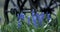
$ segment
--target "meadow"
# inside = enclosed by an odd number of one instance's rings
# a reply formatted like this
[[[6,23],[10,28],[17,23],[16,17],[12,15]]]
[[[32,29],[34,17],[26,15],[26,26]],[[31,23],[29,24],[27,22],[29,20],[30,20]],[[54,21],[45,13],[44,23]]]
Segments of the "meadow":
[[[35,24],[33,25],[32,22],[34,22],[32,20],[33,17],[31,16],[31,13],[27,13],[25,14],[25,18],[23,16],[24,20],[18,20],[21,21],[21,23],[20,22],[18,22],[17,17],[14,15],[11,14],[11,13],[8,13],[8,16],[9,16],[9,21],[10,21],[9,24],[4,26],[4,9],[3,8],[4,8],[4,6],[2,6],[3,3],[4,3],[3,0],[0,0],[1,3],[2,3],[0,7],[0,18],[1,18],[1,21],[0,21],[0,32],[56,32],[56,28],[52,26],[50,26],[48,25],[47,28],[43,28],[46,23],[44,23],[44,22],[46,22],[46,17],[45,20],[43,21],[43,26],[41,26],[39,25],[40,23],[39,24],[37,19],[37,26],[35,26]],[[60,32],[60,8],[57,8],[55,12],[58,18],[58,32]],[[29,20],[30,22],[27,21]],[[19,24],[21,24],[21,26]],[[51,22],[54,23],[54,22]],[[29,18],[28,17],[29,16]],[[54,18],[54,16],[53,17]],[[1,2],[2,1],[2,2]],[[3,2],[3,3],[2,2]],[[29,6],[29,5],[28,5]],[[2,7],[1,6],[2,6]],[[30,19],[30,20],[29,19]],[[22,24],[21,23],[22,23]]]
[[[46,29],[43,28],[39,26],[37,29],[32,25],[32,22],[30,26],[25,22],[28,21],[27,19],[29,19],[27,17],[32,15],[30,13],[26,13],[26,15],[25,15],[25,20],[22,20],[23,21],[23,23],[21,28],[18,28],[18,21],[17,21],[17,17],[15,15],[12,15],[10,13],[8,13],[9,14],[10,23],[8,25],[3,26],[4,25],[4,14],[3,14],[3,8],[0,8],[0,17],[1,17],[1,21],[0,21],[0,32],[46,32],[47,31],[47,32],[51,32],[51,31],[54,32],[54,31],[52,31],[52,29],[50,29],[51,26],[48,26],[48,29],[46,28]],[[60,32],[60,11],[57,12],[57,16],[58,16],[58,32]],[[32,21],[32,20],[29,20]],[[5,27],[3,28],[3,27]],[[31,17],[32,18],[32,17]],[[20,27],[20,26],[19,26]],[[47,30],[48,30],[48,31]]]

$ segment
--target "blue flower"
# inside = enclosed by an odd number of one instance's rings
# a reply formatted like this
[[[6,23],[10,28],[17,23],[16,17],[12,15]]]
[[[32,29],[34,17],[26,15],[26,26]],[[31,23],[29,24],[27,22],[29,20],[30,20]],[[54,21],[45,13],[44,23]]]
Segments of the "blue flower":
[[[28,25],[30,25],[30,16],[28,16]]]
[[[34,11],[34,9],[32,9],[32,22],[35,28],[37,28],[37,26],[36,19],[37,21]]]
[[[36,15],[35,14],[34,9],[32,9],[32,16]]]
[[[40,17],[42,20],[43,22],[44,17],[44,13],[43,11],[40,15]]]
[[[21,20],[24,20],[25,16],[24,13],[21,12],[20,15]]]
[[[17,14],[17,19],[18,17],[17,21],[18,19],[18,28],[22,27],[21,26],[20,18],[20,14]]]
[[[36,13],[37,21],[39,18],[39,13]]]
[[[51,17],[50,13],[47,13],[47,17],[48,21],[52,18]]]
[[[20,18],[19,14],[17,14],[17,20],[21,19]]]
[[[37,28],[36,17],[37,16],[32,16],[32,22],[35,28]]]
[[[18,28],[20,28],[22,24],[19,20],[18,23]]]
[[[20,28],[22,24],[21,21],[22,20],[24,20],[25,16],[23,13],[21,13],[17,14],[17,16],[18,20],[17,18],[18,22],[18,28]]]
[[[44,13],[43,11],[40,15],[38,21],[39,19],[39,23],[41,27],[42,26],[42,22],[44,19]]]

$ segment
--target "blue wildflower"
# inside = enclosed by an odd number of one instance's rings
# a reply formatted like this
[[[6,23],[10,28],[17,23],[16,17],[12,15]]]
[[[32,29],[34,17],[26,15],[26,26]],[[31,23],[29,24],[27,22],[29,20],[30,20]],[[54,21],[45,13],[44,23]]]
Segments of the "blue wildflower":
[[[34,10],[33,8],[32,10],[32,16],[34,16],[35,15]]]
[[[28,25],[30,25],[30,16],[28,16]]]
[[[36,13],[37,21],[39,18],[39,13]]]
[[[43,19],[44,19],[44,13],[43,11],[40,15],[40,18]]]
[[[17,21],[18,19],[18,28],[22,27],[21,26],[20,17],[19,15],[21,14],[17,14],[17,19],[18,17]]]
[[[34,8],[32,11],[32,22],[35,28],[37,28],[36,17],[34,12]]]
[[[22,20],[24,20],[25,16],[23,13],[19,13],[21,14],[17,14],[18,20],[18,28],[20,28],[22,24],[21,21]]]
[[[20,15],[21,20],[24,20],[25,16],[24,13],[21,12]]]
[[[19,20],[18,23],[18,28],[20,28],[22,24]]]
[[[47,13],[47,17],[48,21],[52,18],[51,17],[50,13]]]
[[[32,22],[35,28],[36,27],[37,28],[36,17],[37,16],[32,16]]]
[[[17,20],[21,19],[20,18],[19,14],[17,14]]]
[[[39,17],[39,22],[41,27],[42,26],[42,22],[44,18],[44,12],[42,12]]]

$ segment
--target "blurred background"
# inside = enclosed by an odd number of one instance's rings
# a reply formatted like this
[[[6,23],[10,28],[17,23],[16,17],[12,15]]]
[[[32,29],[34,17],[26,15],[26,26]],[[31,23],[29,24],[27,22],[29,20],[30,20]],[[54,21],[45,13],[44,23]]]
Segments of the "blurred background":
[[[4,21],[4,14],[3,16],[4,12],[3,14],[4,6],[4,0],[0,0],[0,16],[1,20],[0,21],[0,25],[2,25]]]

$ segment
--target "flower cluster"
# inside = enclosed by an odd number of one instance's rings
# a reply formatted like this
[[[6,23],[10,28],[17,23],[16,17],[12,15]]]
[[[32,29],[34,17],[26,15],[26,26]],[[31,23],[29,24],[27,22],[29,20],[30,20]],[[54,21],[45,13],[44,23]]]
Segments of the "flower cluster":
[[[48,0],[44,0],[45,2],[41,4],[39,1],[39,5],[41,12],[41,14],[40,14],[34,11],[36,10],[32,9],[31,16],[32,14],[32,22],[35,28],[36,26],[37,28],[37,19],[38,21],[40,26],[42,26],[42,25],[44,18],[45,13],[47,16],[48,22],[51,18],[51,14],[54,10],[54,7],[55,9],[58,5],[59,7],[59,3],[58,3],[54,0],[52,0],[48,2],[46,1]],[[23,21],[25,17],[24,13],[21,12],[21,13],[17,15],[18,17],[18,26],[22,25],[20,24],[22,23],[20,23],[22,19]],[[30,21],[31,17],[29,15],[28,17],[28,25],[30,25]]]
[[[32,21],[35,27],[37,27],[37,19],[38,21],[40,26],[42,26],[42,22],[44,19],[44,12],[40,13],[42,14],[36,13],[35,15],[34,10],[33,8],[32,13]]]
[[[21,14],[17,14],[18,22],[18,28],[21,27],[22,23],[21,24],[21,20],[24,20],[25,16],[24,13],[19,13]]]

